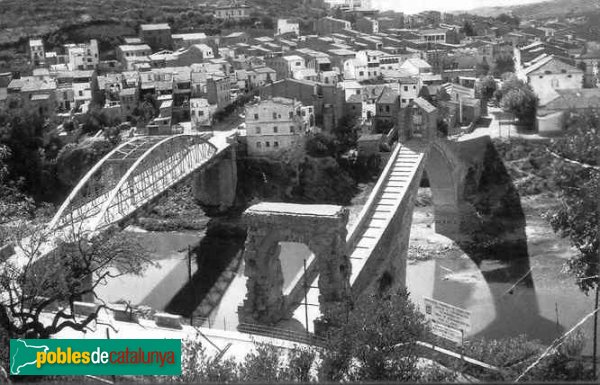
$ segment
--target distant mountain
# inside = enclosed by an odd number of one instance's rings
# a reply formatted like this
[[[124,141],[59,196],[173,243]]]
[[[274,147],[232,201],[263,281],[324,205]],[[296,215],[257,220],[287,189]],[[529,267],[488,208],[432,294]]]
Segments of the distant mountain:
[[[600,0],[548,0],[537,3],[521,5],[498,7],[482,7],[467,11],[466,12],[483,16],[497,16],[502,13],[512,12],[522,19],[527,19],[548,18],[569,15],[577,16],[586,14],[590,12],[600,11]]]

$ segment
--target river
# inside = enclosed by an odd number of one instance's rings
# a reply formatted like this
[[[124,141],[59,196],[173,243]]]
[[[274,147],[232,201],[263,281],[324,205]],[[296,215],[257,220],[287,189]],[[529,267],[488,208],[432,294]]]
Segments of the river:
[[[498,338],[523,334],[548,343],[573,326],[593,309],[593,297],[585,295],[578,289],[572,277],[564,269],[565,261],[575,253],[568,241],[557,236],[542,216],[557,200],[535,196],[520,199],[526,218],[526,230],[529,259],[513,262],[486,260],[477,265],[449,239],[435,233],[433,223],[433,210],[431,206],[415,207],[411,231],[410,252],[407,270],[407,287],[413,301],[424,310],[423,297],[430,297],[469,310],[472,314],[471,320],[472,326],[465,338],[479,337]],[[187,247],[197,245],[206,232],[147,232],[134,228],[127,228],[138,236],[151,252],[156,265],[148,268],[142,276],[127,276],[115,279],[100,287],[98,295],[108,302],[127,301],[135,305],[147,306],[156,310],[164,310],[172,299],[185,288],[190,272],[188,265]],[[287,243],[282,246],[282,262],[285,287],[302,267],[302,262],[310,251],[303,245]],[[372,184],[360,185],[360,191],[349,206],[351,223],[356,219],[372,188]],[[228,302],[242,301],[245,289],[242,272],[228,291]],[[585,354],[591,354],[592,323],[591,319],[581,327],[590,342],[586,345]],[[214,309],[220,318],[233,318],[236,306]],[[525,284],[523,279],[530,267],[533,284]],[[191,275],[197,271],[196,263],[192,260]],[[420,195],[428,195],[428,189],[421,189]],[[230,326],[237,321],[227,319]]]

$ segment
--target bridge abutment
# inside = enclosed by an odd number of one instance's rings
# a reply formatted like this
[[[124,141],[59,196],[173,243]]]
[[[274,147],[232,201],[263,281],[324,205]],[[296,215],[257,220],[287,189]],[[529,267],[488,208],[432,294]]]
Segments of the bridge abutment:
[[[220,212],[225,211],[233,205],[236,199],[237,177],[237,169],[235,148],[231,147],[226,154],[220,156],[219,161],[209,166],[196,171],[193,177],[192,187],[194,196],[202,205],[215,208]]]

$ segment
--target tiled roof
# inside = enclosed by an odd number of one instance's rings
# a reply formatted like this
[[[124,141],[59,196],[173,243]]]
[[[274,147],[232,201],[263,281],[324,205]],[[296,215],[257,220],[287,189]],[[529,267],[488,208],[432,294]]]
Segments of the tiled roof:
[[[600,89],[596,88],[592,88],[588,89],[571,89],[555,90],[558,95],[558,97],[548,103],[544,107],[545,109],[560,110],[566,110],[572,108],[577,109],[596,108],[600,107]]]
[[[419,97],[413,100],[414,105],[415,104],[421,108],[428,113],[436,112],[436,108],[425,99],[421,97]]]

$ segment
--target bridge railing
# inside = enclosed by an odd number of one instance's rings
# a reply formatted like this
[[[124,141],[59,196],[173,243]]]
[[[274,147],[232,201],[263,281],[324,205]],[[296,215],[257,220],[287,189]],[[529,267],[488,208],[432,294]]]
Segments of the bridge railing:
[[[241,323],[238,327],[238,330],[245,333],[258,335],[276,339],[281,339],[316,346],[325,346],[326,340],[311,333],[305,333],[293,331],[261,325]]]
[[[398,142],[392,151],[388,162],[381,174],[368,199],[359,215],[359,219],[352,227],[348,234],[346,241],[347,252],[350,253],[355,248],[356,244],[360,239],[365,224],[369,219],[373,211],[379,197],[382,193],[385,183],[392,171],[395,159],[397,158],[402,146]]]
[[[226,330],[238,331],[246,334],[255,335],[276,339],[280,339],[304,344],[322,347],[326,345],[327,340],[312,333],[294,331],[285,329],[279,328],[256,324],[244,323],[240,323],[235,327],[228,328],[226,323],[221,324],[218,322],[211,321],[210,317],[194,317],[186,319],[186,323],[194,327],[200,327],[218,330]]]

